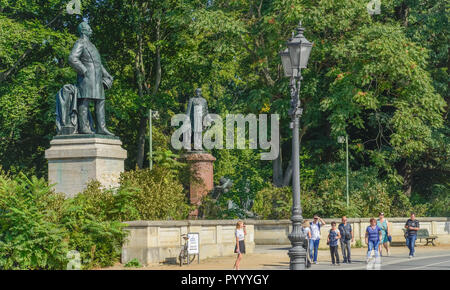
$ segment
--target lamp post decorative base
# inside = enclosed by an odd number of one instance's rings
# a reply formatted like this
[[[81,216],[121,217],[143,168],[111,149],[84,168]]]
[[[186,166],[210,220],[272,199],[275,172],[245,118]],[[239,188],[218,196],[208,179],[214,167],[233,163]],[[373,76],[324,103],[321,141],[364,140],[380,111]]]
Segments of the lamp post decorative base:
[[[303,245],[305,237],[302,231],[302,224],[301,226],[303,220],[301,216],[295,216],[291,219],[293,223],[292,232],[287,236],[291,242],[292,246],[293,247],[289,249],[288,254],[290,258],[290,270],[304,270],[306,267],[306,258],[307,253]]]

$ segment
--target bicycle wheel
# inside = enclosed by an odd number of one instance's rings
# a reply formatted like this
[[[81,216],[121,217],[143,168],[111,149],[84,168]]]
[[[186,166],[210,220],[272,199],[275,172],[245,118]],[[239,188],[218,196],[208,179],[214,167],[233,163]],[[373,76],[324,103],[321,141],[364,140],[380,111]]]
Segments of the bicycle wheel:
[[[190,264],[195,260],[196,256],[195,253],[193,256],[192,254],[189,260],[189,264]]]
[[[184,253],[183,249],[180,253],[179,258],[178,256],[179,263],[180,268],[183,264],[184,260]]]

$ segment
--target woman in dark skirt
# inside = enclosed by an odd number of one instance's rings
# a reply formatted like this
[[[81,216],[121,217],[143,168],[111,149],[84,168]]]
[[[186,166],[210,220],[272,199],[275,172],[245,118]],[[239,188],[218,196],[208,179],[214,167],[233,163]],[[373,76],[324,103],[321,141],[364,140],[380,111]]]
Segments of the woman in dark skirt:
[[[236,226],[235,236],[236,238],[236,243],[235,250],[234,252],[238,254],[237,257],[236,261],[234,265],[233,269],[239,270],[239,268],[240,262],[242,258],[242,254],[245,254],[245,241],[246,229],[244,223],[241,221],[239,221]]]

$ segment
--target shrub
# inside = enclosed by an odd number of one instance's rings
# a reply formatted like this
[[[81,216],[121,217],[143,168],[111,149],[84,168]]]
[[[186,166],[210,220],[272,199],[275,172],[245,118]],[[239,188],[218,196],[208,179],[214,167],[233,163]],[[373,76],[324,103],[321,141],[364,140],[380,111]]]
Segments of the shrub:
[[[363,248],[363,245],[361,240],[359,239],[358,239],[353,247],[356,248]]]
[[[96,181],[89,183],[86,189],[73,198],[66,199],[61,195],[54,192],[44,179],[33,177],[29,179],[22,173],[13,179],[0,171],[0,269],[65,269],[69,261],[67,255],[71,251],[78,251],[83,269],[110,266],[120,258],[121,248],[127,233],[122,230],[125,225],[121,221],[140,219],[154,220],[159,219],[186,219],[191,208],[188,204],[181,184],[178,180],[178,172],[161,165],[151,171],[147,169],[131,171],[122,174],[120,187],[115,191],[102,189],[100,183]]]
[[[256,195],[252,210],[262,219],[286,219],[290,218],[291,213],[292,201],[292,191],[290,187],[276,187],[269,183],[266,187],[256,193]]]
[[[231,150],[214,150],[213,155],[218,158],[214,165],[214,171],[215,181],[217,184],[222,176],[232,180],[233,185],[227,193],[222,194],[216,204],[220,209],[218,213],[220,214],[217,218],[233,219],[238,218],[245,218],[247,215],[246,211],[251,210],[251,201],[255,199],[255,194],[266,186],[266,182],[271,178],[271,164],[261,162],[259,152],[260,151],[248,149],[241,150],[237,149]],[[236,207],[228,209],[228,202],[231,200]]]
[[[134,258],[124,265],[126,267],[131,267],[138,268],[142,267],[142,266],[138,260],[139,259]]]
[[[412,210],[422,217],[428,209],[426,204],[412,205],[408,198],[402,191],[386,181],[379,179],[377,170],[373,168],[362,168],[357,171],[350,172],[349,204],[348,208],[346,201],[345,171],[341,170],[338,164],[328,164],[315,170],[314,182],[308,181],[309,187],[302,182],[301,197],[302,213],[304,217],[310,217],[316,214],[326,217],[340,217],[344,215],[351,217],[360,217],[377,216],[380,211],[384,212],[386,216],[408,216]],[[292,194],[290,187],[278,188],[268,183],[265,188],[257,192],[253,208],[254,212],[264,219],[274,219],[291,218]],[[440,204],[439,208],[446,204],[444,198]]]
[[[116,196],[111,190],[100,190],[100,183],[95,181],[90,183],[84,191],[71,199],[67,199],[64,204],[63,215],[61,219],[61,224],[70,232],[69,249],[79,251],[83,268],[88,269],[94,267],[101,267],[110,266],[120,259],[121,251],[121,246],[127,234],[122,230],[125,225],[118,220],[114,215],[114,210],[116,206]]]
[[[122,195],[127,195],[127,201],[134,210],[120,215],[121,220],[130,220],[141,219],[145,220],[186,219],[189,213],[192,208],[188,204],[186,196],[183,191],[183,187],[176,176],[171,169],[159,166],[152,170],[146,169],[124,172],[121,176],[119,192]]]
[[[69,233],[65,227],[58,223],[63,197],[53,192],[44,179],[33,178],[29,179],[22,174],[12,179],[0,172],[0,269],[63,269],[67,261],[65,256],[68,250]]]
[[[99,184],[95,182],[89,185],[85,191],[74,198],[65,200],[63,196],[54,192],[44,179],[28,178],[21,174],[13,179],[1,173],[0,178],[0,269],[65,269],[68,262],[67,254],[72,250],[79,251],[84,269],[96,266],[107,266],[118,260],[126,233],[122,231],[123,224],[116,220],[110,220],[116,202],[111,192],[104,192],[99,189]]]

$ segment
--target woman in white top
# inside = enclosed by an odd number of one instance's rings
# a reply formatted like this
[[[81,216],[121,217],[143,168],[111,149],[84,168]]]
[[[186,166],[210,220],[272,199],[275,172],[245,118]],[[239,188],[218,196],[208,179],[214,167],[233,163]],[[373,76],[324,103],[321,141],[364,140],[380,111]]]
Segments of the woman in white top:
[[[239,268],[240,262],[242,258],[242,254],[245,254],[245,241],[244,243],[246,233],[246,229],[244,223],[241,221],[239,221],[236,226],[235,236],[236,240],[235,253],[238,253],[237,258],[235,263],[233,269],[239,270]]]
[[[303,224],[302,225],[303,234],[305,235],[305,239],[303,247],[306,249],[307,253],[307,267],[308,269],[311,265],[310,252],[310,245],[311,233],[310,224],[308,220],[305,220]]]

